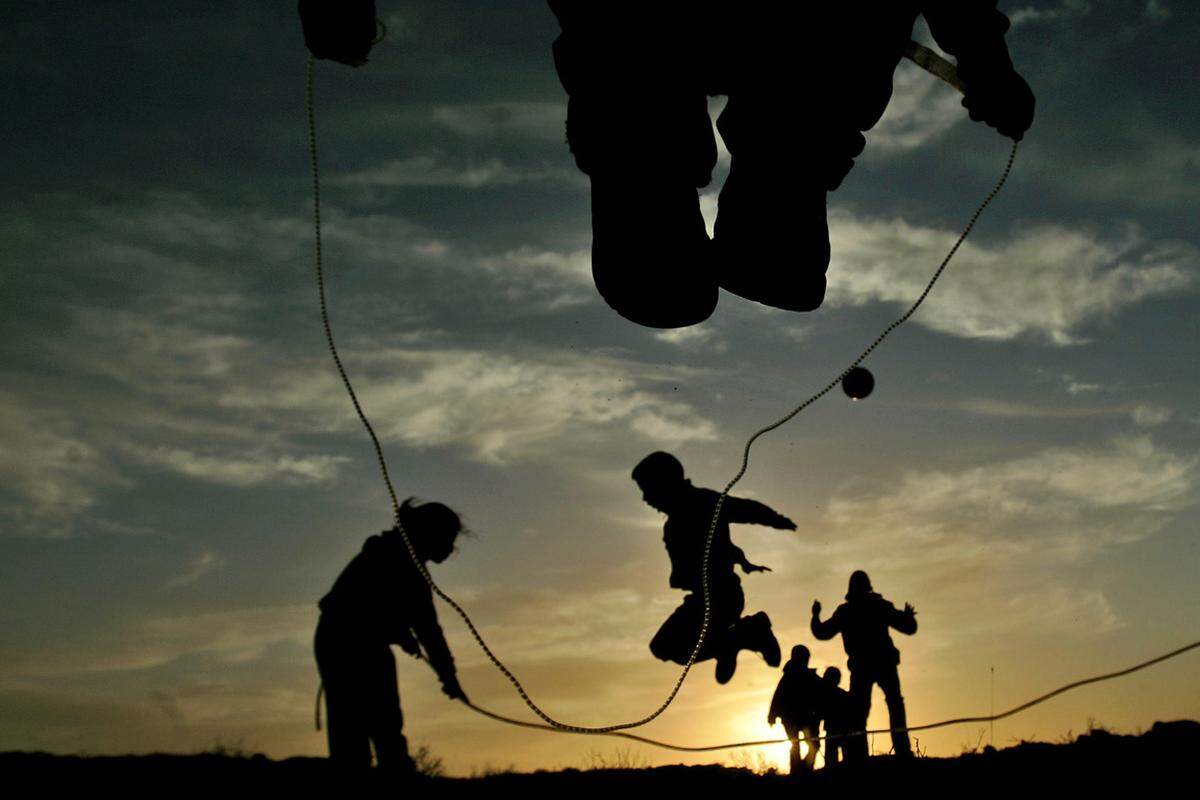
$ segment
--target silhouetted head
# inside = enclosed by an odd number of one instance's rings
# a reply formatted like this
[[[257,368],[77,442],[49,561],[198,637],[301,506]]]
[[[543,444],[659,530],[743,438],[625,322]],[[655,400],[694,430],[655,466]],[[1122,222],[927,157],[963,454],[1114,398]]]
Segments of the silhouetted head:
[[[643,458],[633,470],[632,477],[642,491],[644,501],[657,510],[669,513],[671,507],[680,490],[686,486],[686,481],[683,466],[677,458],[666,452],[656,451]]]
[[[792,648],[790,657],[791,661],[801,667],[806,667],[809,663],[811,655],[809,648],[803,645],[797,645]]]
[[[823,674],[823,680],[828,684],[832,686],[839,686],[841,679],[841,671],[836,667],[831,666],[826,669]]]
[[[847,595],[852,595],[867,594],[874,591],[868,575],[865,571],[857,570],[850,576]]]
[[[464,532],[464,527],[458,514],[443,504],[435,502],[421,503],[410,497],[402,503],[400,510],[400,521],[408,534],[420,558],[442,564],[454,550],[456,540],[459,534]]]

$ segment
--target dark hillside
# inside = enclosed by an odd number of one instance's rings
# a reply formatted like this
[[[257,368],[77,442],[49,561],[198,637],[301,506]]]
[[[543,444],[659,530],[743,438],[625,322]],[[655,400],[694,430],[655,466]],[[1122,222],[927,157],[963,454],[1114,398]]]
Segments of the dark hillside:
[[[555,772],[507,773],[470,778],[422,778],[412,786],[392,787],[375,775],[367,788],[404,790],[422,797],[577,796],[660,796],[667,798],[728,796],[793,797],[798,793],[833,798],[877,796],[995,796],[999,793],[1023,798],[1054,795],[1107,797],[1119,789],[1140,796],[1172,795],[1195,796],[1195,765],[1200,756],[1200,721],[1157,722],[1148,733],[1119,736],[1099,729],[1062,744],[1032,742],[950,758],[919,758],[905,764],[888,757],[874,758],[863,770],[826,769],[798,781],[782,775],[716,766],[670,766],[645,769],[564,770]],[[0,754],[0,770],[9,785],[42,789],[57,787],[85,788],[89,791],[147,789],[185,795],[200,788],[231,793],[297,791],[340,788],[324,759],[301,758],[273,761],[262,756],[242,757],[210,754],[84,757],[12,752]]]

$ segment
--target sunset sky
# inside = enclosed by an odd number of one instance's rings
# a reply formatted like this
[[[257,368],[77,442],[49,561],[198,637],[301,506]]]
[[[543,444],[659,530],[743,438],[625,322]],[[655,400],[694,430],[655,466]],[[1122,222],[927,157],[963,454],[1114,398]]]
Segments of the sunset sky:
[[[391,523],[375,460],[324,348],[311,263],[311,196],[304,110],[305,50],[292,1],[63,2],[0,4],[5,205],[0,223],[0,750],[106,753],[207,750],[219,743],[277,756],[324,754],[324,736],[313,729],[315,603],[367,537]],[[558,23],[542,1],[377,0],[390,33],[362,69],[319,63],[317,88],[331,310],[345,361],[384,443],[399,494],[447,502],[475,532],[435,574],[549,712],[588,726],[640,718],[663,700],[678,670],[651,657],[646,643],[683,595],[668,587],[661,515],[644,504],[628,473],[651,450],[676,452],[697,485],[719,488],[736,473],[745,437],[832,380],[916,296],[1004,165],[1010,144],[966,115],[953,91],[908,63],[900,65],[892,105],[830,207],[833,254],[827,304],[812,315],[770,310],[726,294],[706,324],[667,333],[638,327],[612,313],[591,286],[588,184],[564,145],[565,98],[549,56]],[[1200,7],[1184,0],[1005,1],[1012,57],[1038,96],[1038,113],[1007,186],[919,313],[867,361],[878,387],[864,403],[833,393],[759,444],[737,494],[762,500],[799,522],[798,532],[735,527],[733,540],[775,571],[743,578],[748,611],[768,611],[784,648],[807,642],[818,666],[845,664],[840,642],[813,643],[807,622],[814,597],[833,610],[853,569],[864,568],[887,599],[917,606],[919,633],[896,637],[911,724],[982,712],[1009,707],[1078,677],[1114,670],[1200,638],[1200,410],[1200,232],[1200,85],[1195,80]],[[620,742],[502,727],[444,699],[429,668],[400,654],[399,681],[410,743],[427,746],[457,775],[489,767],[574,768],[614,755]],[[1079,690],[994,727],[994,744],[1060,739],[1094,721],[1125,732],[1200,713],[1200,656],[1193,654],[1121,681]],[[696,668],[671,710],[641,733],[687,745],[783,735],[764,718],[779,673],[746,653],[731,684],[716,685],[711,661]],[[466,690],[474,701],[507,715],[530,716],[448,607],[438,606]],[[986,725],[918,734],[920,751],[949,756],[990,740]],[[686,755],[636,746],[631,756],[647,763],[754,762],[753,752]],[[710,222],[729,156],[701,200]],[[887,724],[879,693],[870,722]]]

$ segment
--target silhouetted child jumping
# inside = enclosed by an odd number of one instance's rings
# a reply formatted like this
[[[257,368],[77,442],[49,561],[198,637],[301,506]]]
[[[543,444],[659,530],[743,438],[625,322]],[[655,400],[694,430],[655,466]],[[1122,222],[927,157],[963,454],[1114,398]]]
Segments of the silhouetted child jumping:
[[[840,688],[841,672],[837,667],[828,667],[823,674],[820,701],[821,715],[824,723],[825,743],[825,766],[834,765],[847,760],[848,747],[850,743],[849,735],[855,731],[856,713],[855,704],[848,691]]]
[[[868,574],[860,570],[851,575],[845,600],[827,621],[820,620],[821,603],[815,600],[812,607],[811,632],[818,640],[829,640],[841,634],[850,672],[850,693],[855,707],[857,731],[865,730],[870,708],[872,688],[877,683],[883,691],[888,710],[894,753],[901,758],[913,756],[907,730],[906,715],[898,674],[900,655],[889,634],[889,627],[910,636],[917,631],[916,611],[909,604],[902,611],[873,591]],[[850,738],[847,753],[852,761],[865,760],[867,752],[866,734]]]
[[[781,721],[791,742],[790,774],[797,775],[812,770],[819,746],[819,729],[826,688],[816,671],[809,667],[810,651],[805,645],[797,645],[792,648],[790,659],[783,669],[783,673],[772,699],[768,715],[768,723],[773,726],[777,720]],[[805,743],[805,752],[801,756],[800,743],[801,737]]]
[[[451,699],[466,699],[456,677],[455,663],[440,628],[429,586],[415,566],[398,530],[392,529],[368,538],[359,554],[354,557],[319,604],[321,612],[315,635],[315,656],[326,695],[328,744],[331,760],[340,767],[358,771],[370,768],[372,743],[378,767],[400,774],[415,771],[402,731],[403,723],[391,644],[418,658],[423,652],[441,682],[443,692]],[[442,563],[453,552],[456,538],[463,530],[459,515],[441,503],[414,504],[412,497],[402,504],[400,520],[422,562]]]
[[[700,635],[704,617],[703,570],[705,542],[720,493],[695,486],[686,478],[680,461],[666,452],[653,452],[642,460],[631,473],[647,504],[667,515],[663,538],[671,563],[670,586],[690,593],[660,628],[649,645],[653,655],[662,660],[685,665]],[[696,662],[716,658],[716,681],[727,684],[736,670],[738,653],[743,649],[758,652],[770,666],[778,666],[781,654],[768,617],[763,611],[744,618],[745,597],[734,565],[749,573],[770,570],[747,560],[743,551],[731,543],[729,523],[755,524],[795,531],[795,523],[758,501],[728,496],[725,501],[714,530],[709,564],[710,630]]]

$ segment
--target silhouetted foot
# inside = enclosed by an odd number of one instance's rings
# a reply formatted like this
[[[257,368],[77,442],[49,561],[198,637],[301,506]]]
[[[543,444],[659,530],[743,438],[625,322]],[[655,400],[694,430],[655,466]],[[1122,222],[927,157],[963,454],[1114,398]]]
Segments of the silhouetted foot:
[[[772,629],[771,621],[765,612],[759,612],[746,619],[744,647],[759,653],[770,667],[778,667],[781,662],[781,654],[780,647]]]
[[[741,96],[733,92],[716,125],[731,154],[730,172],[720,193],[714,236],[718,284],[731,293],[772,307],[796,311],[812,311],[822,304],[826,288],[825,275],[830,253],[825,203],[826,193],[841,177],[853,163],[848,157],[861,150],[861,134],[853,141],[822,144],[816,152],[798,148],[795,136],[780,127],[780,109],[762,96]]]
[[[624,318],[648,327],[675,328],[697,324],[708,318],[717,306],[718,292],[712,266],[712,245],[707,235],[696,189],[683,180],[657,184],[644,178],[607,175],[592,178],[593,249],[592,268],[596,287],[606,302]]]
[[[715,678],[718,683],[723,685],[728,683],[732,678],[736,670],[738,650],[733,649],[729,649],[724,651],[718,656],[715,671]]]
[[[780,186],[773,172],[750,177],[736,159],[719,197],[719,209],[714,230],[714,242],[717,274],[720,287],[744,298],[776,308],[795,311],[812,311],[822,304],[826,288],[826,272],[830,255],[824,186]]]

